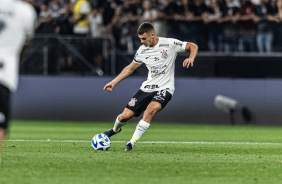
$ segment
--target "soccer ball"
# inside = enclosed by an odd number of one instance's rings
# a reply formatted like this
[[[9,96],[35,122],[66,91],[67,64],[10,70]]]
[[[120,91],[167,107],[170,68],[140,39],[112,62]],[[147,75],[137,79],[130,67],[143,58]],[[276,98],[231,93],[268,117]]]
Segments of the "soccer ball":
[[[93,149],[97,151],[99,150],[104,151],[108,150],[110,148],[111,144],[110,138],[106,135],[102,133],[100,134],[98,134],[94,136],[91,142],[92,146]]]

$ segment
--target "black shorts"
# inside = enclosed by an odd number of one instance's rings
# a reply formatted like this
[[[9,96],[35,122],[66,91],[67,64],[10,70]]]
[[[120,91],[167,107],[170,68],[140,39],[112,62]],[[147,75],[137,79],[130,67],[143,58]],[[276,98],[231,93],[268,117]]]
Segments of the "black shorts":
[[[126,107],[136,113],[135,116],[136,117],[140,116],[146,109],[150,102],[155,101],[160,103],[162,107],[162,109],[166,106],[169,101],[171,100],[172,96],[168,91],[164,90],[162,90],[154,92],[149,92],[151,93],[144,92],[141,90],[139,90],[131,99],[129,103],[126,106]]]
[[[4,86],[0,84],[0,128],[2,128],[7,129],[9,120],[10,110],[10,97],[11,93],[9,89]]]

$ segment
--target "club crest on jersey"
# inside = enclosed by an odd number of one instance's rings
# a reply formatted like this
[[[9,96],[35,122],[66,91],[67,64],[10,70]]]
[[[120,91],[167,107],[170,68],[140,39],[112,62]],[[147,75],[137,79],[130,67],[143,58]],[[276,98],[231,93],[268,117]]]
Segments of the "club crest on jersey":
[[[136,102],[137,102],[137,99],[133,98],[131,98],[131,100],[128,104],[129,106],[134,107]]]
[[[160,52],[162,53],[161,57],[165,59],[168,57],[167,50],[164,50]]]

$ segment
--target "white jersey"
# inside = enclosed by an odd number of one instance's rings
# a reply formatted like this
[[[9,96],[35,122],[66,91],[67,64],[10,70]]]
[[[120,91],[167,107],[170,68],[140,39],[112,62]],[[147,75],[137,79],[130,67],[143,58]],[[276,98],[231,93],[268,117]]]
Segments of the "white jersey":
[[[0,0],[0,83],[8,88],[12,91],[16,90],[18,82],[18,77],[19,59],[21,51],[26,40],[33,37],[36,18],[36,13],[33,7],[29,4],[23,1],[13,0]]]
[[[145,47],[143,44],[137,51],[133,61],[140,64],[145,63],[145,64],[149,71],[148,76],[146,81],[142,83],[141,90],[145,92],[152,92],[162,90],[166,90],[173,95],[175,88],[174,81],[175,65],[175,61],[178,53],[187,51],[185,49],[187,42],[183,42],[176,39],[159,37],[158,43],[153,47]]]

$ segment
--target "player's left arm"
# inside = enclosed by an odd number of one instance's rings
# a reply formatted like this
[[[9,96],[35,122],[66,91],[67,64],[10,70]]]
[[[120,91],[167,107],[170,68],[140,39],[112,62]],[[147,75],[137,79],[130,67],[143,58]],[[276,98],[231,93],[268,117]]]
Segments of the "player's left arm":
[[[187,68],[191,65],[192,68],[193,66],[194,60],[198,52],[198,46],[196,44],[189,42],[187,42],[185,49],[186,51],[190,51],[190,55],[189,58],[186,58],[183,63],[183,67]]]

